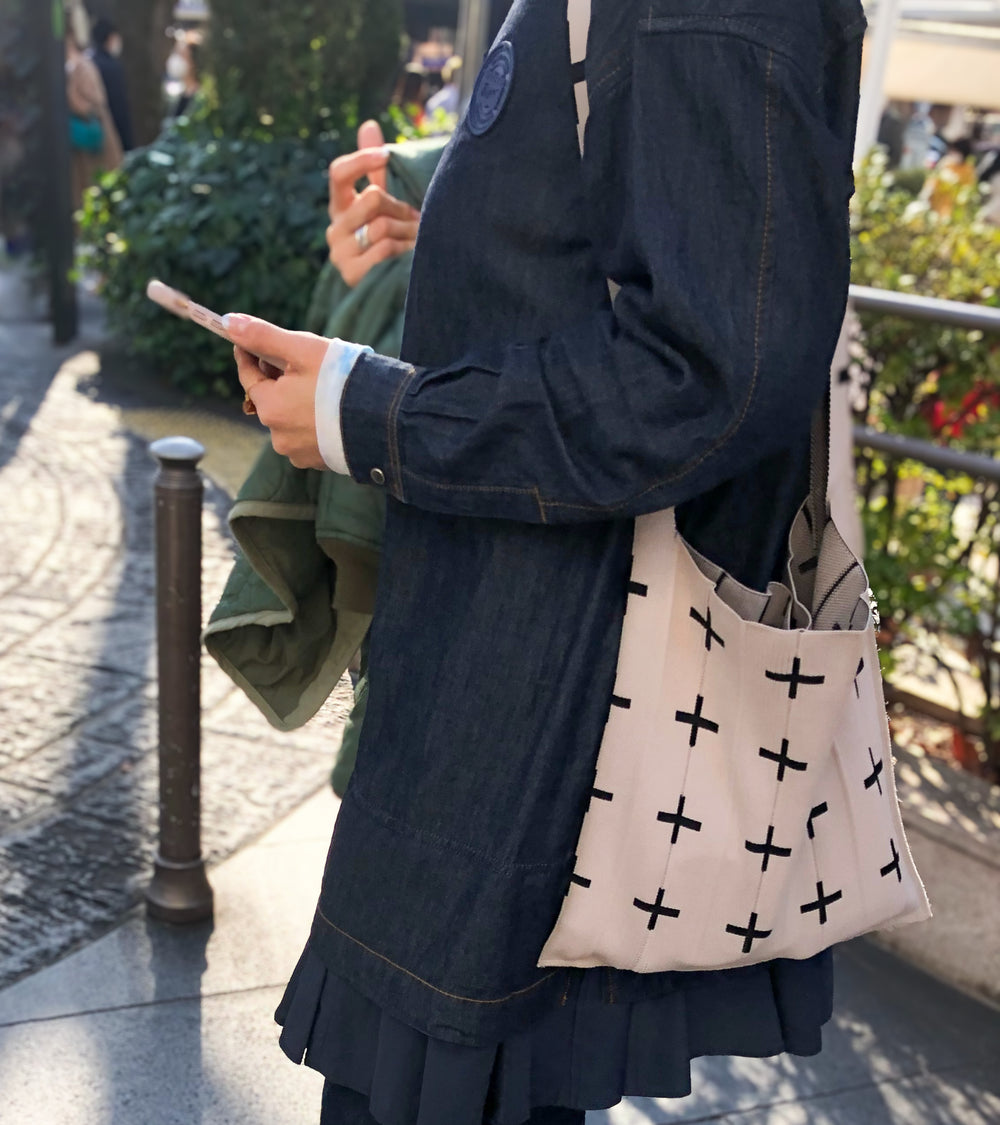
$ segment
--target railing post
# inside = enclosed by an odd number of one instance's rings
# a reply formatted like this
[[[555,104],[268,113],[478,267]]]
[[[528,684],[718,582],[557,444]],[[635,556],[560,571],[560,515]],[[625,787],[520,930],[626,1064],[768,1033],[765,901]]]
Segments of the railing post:
[[[159,697],[159,840],[152,880],[146,892],[147,911],[153,918],[178,923],[195,922],[213,916],[212,891],[206,876],[200,841],[200,724],[201,522],[203,487],[197,466],[205,451],[199,443],[186,437],[170,437],[154,442],[149,449],[161,466],[155,485],[157,640]]]

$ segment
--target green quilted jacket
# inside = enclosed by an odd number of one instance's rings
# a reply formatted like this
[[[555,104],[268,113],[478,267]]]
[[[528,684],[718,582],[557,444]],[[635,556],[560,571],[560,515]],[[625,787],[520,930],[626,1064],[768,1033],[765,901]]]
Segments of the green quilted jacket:
[[[383,493],[335,473],[297,469],[266,444],[237,496],[228,520],[241,551],[203,636],[208,652],[277,729],[289,730],[304,724],[322,706],[366,636],[372,613],[384,519]],[[403,313],[412,255],[407,254],[375,266],[355,289],[348,288],[333,265],[326,263],[315,287],[306,321],[306,330],[370,345],[379,353],[397,357],[402,337]],[[419,208],[446,141],[438,139],[392,146],[388,170],[388,191]],[[334,774],[334,788],[342,793],[351,772],[367,696],[366,663],[362,647],[362,671]]]

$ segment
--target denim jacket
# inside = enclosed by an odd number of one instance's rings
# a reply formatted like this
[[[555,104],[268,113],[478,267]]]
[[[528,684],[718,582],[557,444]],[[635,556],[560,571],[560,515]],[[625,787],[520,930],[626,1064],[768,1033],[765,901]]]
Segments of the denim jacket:
[[[385,488],[388,512],[370,653],[370,696],[357,767],[335,829],[311,941],[331,968],[422,1031],[465,1044],[497,1040],[565,992],[567,973],[535,966],[566,889],[612,690],[630,560],[633,516],[676,504],[686,538],[745,583],[762,587],[779,569],[790,519],[805,494],[809,420],[824,391],[845,305],[849,271],[848,204],[864,18],[855,0],[594,0],[586,71],[591,105],[584,160],[579,157],[564,4],[551,0],[516,0],[482,71],[469,109],[442,160],[425,202],[411,278],[401,359],[362,355],[347,383],[341,406],[342,437],[353,477]],[[690,985],[696,975],[607,973],[608,998],[637,999]],[[612,306],[606,279],[620,287]]]

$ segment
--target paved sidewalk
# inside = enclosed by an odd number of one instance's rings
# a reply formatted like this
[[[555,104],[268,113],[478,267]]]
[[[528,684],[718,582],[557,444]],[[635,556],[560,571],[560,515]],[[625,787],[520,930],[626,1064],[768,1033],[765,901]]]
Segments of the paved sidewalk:
[[[104,931],[138,900],[149,877],[156,830],[157,788],[152,491],[156,468],[147,451],[148,440],[178,430],[200,438],[210,451],[205,464],[234,490],[260,445],[260,429],[246,425],[235,403],[228,413],[192,409],[116,355],[103,335],[100,307],[85,297],[81,337],[67,348],[53,348],[48,325],[25,321],[19,275],[0,270],[0,664],[0,987]],[[211,661],[203,665],[203,846],[213,863],[255,837],[326,782],[351,691],[346,681],[320,717],[292,737],[274,732]],[[205,615],[214,603],[231,565],[232,547],[225,521],[229,499],[223,490],[207,480],[203,525]]]
[[[215,925],[176,929],[148,921],[140,910],[101,940],[0,994],[0,1120],[30,1125],[316,1125],[321,1083],[319,1076],[289,1063],[278,1049],[272,1015],[307,931],[337,803],[324,790],[270,832],[212,871],[217,907]],[[632,1099],[610,1111],[588,1113],[588,1125],[657,1125],[680,1122],[725,1125],[998,1125],[1000,1121],[1000,1019],[997,1012],[959,994],[863,941],[843,948],[838,957],[837,1016],[824,1033],[824,1052],[812,1059],[706,1059],[694,1063],[694,1095],[680,1102]]]

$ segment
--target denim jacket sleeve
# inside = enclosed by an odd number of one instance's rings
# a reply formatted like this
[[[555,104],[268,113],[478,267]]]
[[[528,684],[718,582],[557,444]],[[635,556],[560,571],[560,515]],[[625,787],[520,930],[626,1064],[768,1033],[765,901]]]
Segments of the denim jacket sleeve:
[[[603,80],[588,73],[592,106],[584,173],[599,232],[594,247],[601,271],[621,285],[613,305],[583,311],[577,321],[546,339],[486,349],[449,367],[418,368],[378,355],[361,356],[346,386],[341,407],[346,457],[355,479],[380,483],[398,500],[437,512],[543,523],[629,517],[678,504],[736,477],[804,432],[824,390],[846,300],[849,271],[848,205],[860,62],[860,28],[836,38],[814,36],[804,49],[781,27],[704,11],[741,6],[704,3],[693,17],[690,4],[661,3],[655,9],[667,14],[641,21],[628,73]]]

